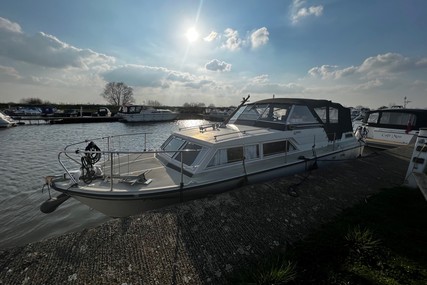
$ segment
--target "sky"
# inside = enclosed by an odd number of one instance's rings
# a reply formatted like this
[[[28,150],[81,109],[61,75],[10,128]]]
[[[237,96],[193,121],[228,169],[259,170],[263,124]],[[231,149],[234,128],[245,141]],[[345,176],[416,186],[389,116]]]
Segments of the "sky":
[[[155,100],[166,106],[181,106],[185,103],[202,103],[206,105],[225,106],[238,105],[244,96],[251,95],[251,102],[272,97],[328,99],[348,107],[362,106],[372,108],[403,104],[406,96],[407,108],[427,108],[427,1],[423,0],[231,0],[77,0],[69,1],[47,0],[0,0],[0,103],[19,102],[24,99],[35,98],[54,103],[87,104],[107,104],[101,94],[107,82],[123,82],[134,89],[135,104],[142,104]]]

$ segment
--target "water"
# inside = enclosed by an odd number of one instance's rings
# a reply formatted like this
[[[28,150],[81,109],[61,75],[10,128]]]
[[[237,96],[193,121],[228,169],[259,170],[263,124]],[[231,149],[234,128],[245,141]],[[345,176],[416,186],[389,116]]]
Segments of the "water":
[[[109,220],[110,218],[84,205],[73,199],[69,199],[51,214],[44,214],[40,212],[39,207],[49,197],[47,191],[41,192],[45,176],[64,173],[58,162],[57,155],[66,145],[88,139],[130,133],[139,133],[144,132],[151,133],[148,137],[147,149],[158,149],[163,141],[174,131],[182,127],[188,127],[208,123],[202,120],[179,120],[181,121],[146,124],[124,124],[119,122],[105,123],[50,125],[28,125],[5,129],[0,129],[0,189],[1,193],[0,202],[0,249],[23,245],[51,237],[95,226]],[[120,144],[127,144],[133,150],[140,150],[144,149],[143,136],[131,136],[131,142],[120,142]],[[52,192],[54,197],[59,194]]]

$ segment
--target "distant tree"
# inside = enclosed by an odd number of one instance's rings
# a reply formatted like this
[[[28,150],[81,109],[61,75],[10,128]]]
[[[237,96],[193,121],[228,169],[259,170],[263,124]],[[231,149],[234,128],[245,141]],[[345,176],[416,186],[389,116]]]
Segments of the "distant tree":
[[[211,103],[211,104],[208,105],[208,108],[215,108],[215,105]]]
[[[183,107],[205,107],[205,103],[197,103],[193,102],[189,103],[185,102],[183,105]]]
[[[128,86],[122,82],[110,82],[108,83],[107,83],[101,96],[108,101],[111,105],[120,106],[129,104],[135,102],[134,98],[133,97],[133,88]]]
[[[149,106],[155,107],[159,107],[163,105],[162,104],[156,100],[148,100],[146,104]]]
[[[43,101],[41,99],[37,98],[24,98],[19,101],[23,104],[36,105],[42,105],[43,103]]]

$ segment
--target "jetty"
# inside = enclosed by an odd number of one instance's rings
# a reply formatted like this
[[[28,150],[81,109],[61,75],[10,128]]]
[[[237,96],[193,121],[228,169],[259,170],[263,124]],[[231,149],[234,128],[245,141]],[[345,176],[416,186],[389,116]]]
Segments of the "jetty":
[[[408,146],[379,152],[373,152],[356,160],[340,162],[327,167],[261,184],[250,185],[224,193],[155,210],[127,218],[111,220],[97,227],[52,238],[23,246],[0,251],[0,284],[227,284],[229,276],[245,267],[251,260],[285,248],[286,244],[291,244],[302,239],[346,209],[361,201],[369,202],[369,197],[381,190],[402,185],[414,146]]]

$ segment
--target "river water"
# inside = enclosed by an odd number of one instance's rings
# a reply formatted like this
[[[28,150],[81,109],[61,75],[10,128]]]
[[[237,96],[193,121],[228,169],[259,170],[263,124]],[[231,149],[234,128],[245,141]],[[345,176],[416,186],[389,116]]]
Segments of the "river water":
[[[23,245],[51,237],[96,226],[110,219],[110,218],[84,205],[73,199],[69,199],[55,211],[49,214],[42,213],[39,208],[42,203],[49,198],[47,191],[41,192],[45,176],[64,173],[58,162],[58,153],[68,144],[94,138],[131,133],[150,133],[147,137],[147,149],[158,149],[164,140],[174,131],[180,128],[199,125],[208,122],[201,120],[179,120],[173,122],[134,124],[125,124],[120,122],[106,123],[38,125],[25,125],[7,129],[0,129],[0,249]],[[142,135],[141,139],[133,139],[130,143],[123,141],[132,150],[140,150],[144,148]],[[52,192],[52,197],[58,194]]]

